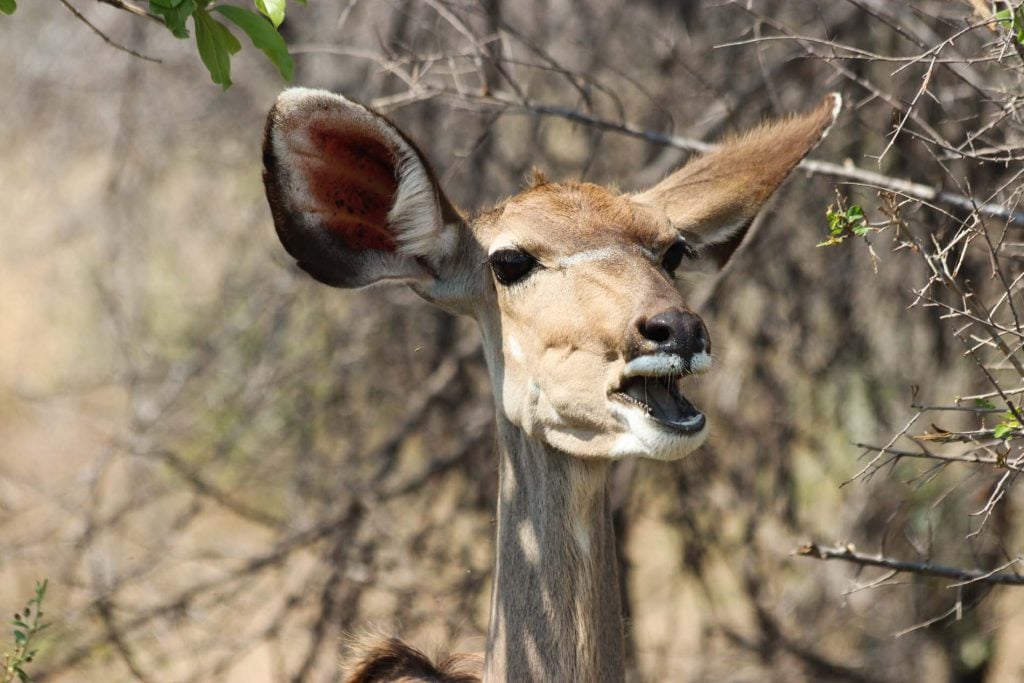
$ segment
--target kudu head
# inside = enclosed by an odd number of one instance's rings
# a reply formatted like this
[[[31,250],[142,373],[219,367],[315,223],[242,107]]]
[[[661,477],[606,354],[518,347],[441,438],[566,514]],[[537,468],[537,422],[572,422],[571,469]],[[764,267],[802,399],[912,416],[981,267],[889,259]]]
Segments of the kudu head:
[[[763,125],[696,158],[652,188],[631,195],[588,183],[550,183],[538,178],[530,188],[477,215],[462,214],[447,199],[419,149],[386,118],[343,97],[323,91],[294,89],[283,92],[269,115],[264,146],[264,180],[277,231],[286,249],[311,276],[331,286],[360,287],[387,281],[403,282],[429,301],[451,311],[472,316],[481,326],[499,416],[534,440],[578,457],[679,459],[699,446],[708,434],[708,419],[681,394],[680,385],[687,376],[708,371],[713,343],[703,321],[687,307],[674,279],[692,269],[721,269],[739,245],[759,209],[803,157],[820,141],[840,109],[839,95],[831,95],[807,113]]]

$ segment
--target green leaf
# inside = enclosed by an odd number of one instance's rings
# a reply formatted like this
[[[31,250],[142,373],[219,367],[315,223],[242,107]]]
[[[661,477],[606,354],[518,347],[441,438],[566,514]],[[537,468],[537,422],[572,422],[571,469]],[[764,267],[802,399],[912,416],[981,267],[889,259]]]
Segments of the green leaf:
[[[194,16],[196,39],[197,46],[201,59],[208,70],[214,83],[220,84],[225,90],[231,86],[230,73],[230,57],[242,48],[238,41],[224,25],[212,18],[206,10],[197,9]]]
[[[16,629],[13,633],[16,644],[21,645],[25,644],[27,642],[28,638],[25,632]]]
[[[995,404],[989,400],[981,398],[976,398],[978,399],[974,399],[974,404],[976,408],[982,409],[986,409],[991,410],[996,408]]]
[[[1008,437],[1015,427],[1008,423],[1000,423],[993,428],[993,436],[998,439],[1004,439]]]
[[[196,12],[197,8],[195,0],[150,0],[150,10],[163,18],[165,24],[175,37],[182,39],[188,38],[189,34],[185,26],[186,20]]]
[[[1024,44],[1024,8],[1013,10],[1007,8],[995,13],[993,17],[1004,29],[1013,34],[1018,43]]]
[[[866,221],[862,207],[855,204],[844,209],[841,200],[839,210],[829,206],[826,212],[829,232],[829,239],[816,246],[828,246],[840,244],[851,235],[860,236],[865,236],[871,232],[871,228]]]
[[[271,20],[275,28],[279,27],[285,17],[285,0],[254,0],[256,8],[264,15]]]
[[[255,47],[259,48],[278,69],[286,81],[291,81],[294,73],[294,63],[288,52],[287,45],[276,29],[268,20],[252,11],[228,5],[221,5],[213,8],[238,26],[248,35]]]
[[[16,9],[16,0],[0,0],[0,11],[8,15],[12,15]]]

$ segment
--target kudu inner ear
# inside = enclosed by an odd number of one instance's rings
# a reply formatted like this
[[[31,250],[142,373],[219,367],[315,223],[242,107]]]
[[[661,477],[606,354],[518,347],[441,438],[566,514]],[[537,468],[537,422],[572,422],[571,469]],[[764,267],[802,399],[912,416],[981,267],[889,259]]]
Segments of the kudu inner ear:
[[[825,136],[841,110],[841,97],[835,92],[824,98],[818,106],[806,113],[775,121],[770,121],[742,135],[725,140],[716,150],[695,158],[653,187],[634,196],[635,201],[654,205],[664,210],[671,222],[696,249],[703,259],[719,268],[723,267],[741,243],[758,212],[795,167]]]
[[[441,192],[421,154],[395,126],[373,111],[327,91],[292,89],[281,94],[268,116],[264,146],[264,181],[277,232],[284,246],[302,268],[321,281],[334,286],[359,287],[384,280],[421,281],[431,279],[455,242],[452,233],[458,216]]]

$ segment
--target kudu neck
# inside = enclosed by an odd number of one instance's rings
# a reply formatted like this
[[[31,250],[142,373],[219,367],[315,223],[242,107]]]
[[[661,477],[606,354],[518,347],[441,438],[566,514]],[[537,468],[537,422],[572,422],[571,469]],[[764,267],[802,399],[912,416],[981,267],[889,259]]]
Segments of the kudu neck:
[[[495,574],[487,645],[485,682],[494,683],[509,681],[587,681],[616,683],[624,679],[622,621],[606,461],[569,456],[533,440],[498,413],[499,484]]]

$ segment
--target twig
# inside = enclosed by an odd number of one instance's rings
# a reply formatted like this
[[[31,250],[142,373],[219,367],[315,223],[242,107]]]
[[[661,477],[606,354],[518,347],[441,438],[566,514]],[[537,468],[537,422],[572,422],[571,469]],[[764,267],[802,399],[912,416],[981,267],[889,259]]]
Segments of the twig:
[[[154,63],[163,63],[159,59],[147,56],[117,42],[113,40],[92,23],[67,0],[59,0],[62,5],[70,11],[73,15],[87,26],[106,43],[112,47],[127,53],[135,57]]]
[[[526,99],[519,100],[502,93],[494,93],[489,97],[477,98],[510,108],[518,108],[529,113],[566,119],[605,131],[613,132],[643,139],[650,142],[692,152],[707,153],[715,150],[717,145],[694,139],[657,132],[648,130],[625,121],[619,122],[610,121],[569,108],[542,104]],[[448,91],[443,91],[443,94],[455,94]]]
[[[870,555],[858,552],[850,546],[832,547],[821,546],[813,542],[793,550],[793,555],[823,560],[840,560],[864,566],[879,567],[903,573],[910,573],[954,579],[960,581],[1005,585],[1024,585],[1024,575],[1016,574],[1003,574],[999,572],[1021,562],[1020,556],[1003,567],[993,570],[985,570],[958,568],[935,564],[930,562],[916,562],[896,559],[878,555]]]
[[[896,442],[900,437],[908,433],[915,423],[925,412],[920,411],[915,414],[901,430],[893,436],[886,446],[881,449],[873,448],[868,449],[878,451],[878,454],[867,463],[861,470],[841,484],[840,488],[867,475],[869,478],[878,468],[877,463],[882,457]]]
[[[146,10],[125,0],[96,0],[103,4],[107,4],[118,9],[155,21],[161,24],[164,23],[163,19],[157,15]]]
[[[877,162],[880,166],[883,159],[895,143],[900,133],[903,129],[907,121],[911,116],[916,105],[921,96],[927,91],[935,65],[936,58],[933,57],[929,66],[922,79],[921,85],[896,127],[882,152],[877,158]]]
[[[962,605],[959,598],[950,608],[936,616],[916,624],[893,634],[893,638],[899,638],[913,632],[926,628],[947,618],[962,610]]]
[[[985,457],[972,453],[955,455],[934,453],[929,451],[914,451],[856,443],[855,446],[884,455],[890,455],[899,458],[907,457],[912,458],[937,460],[947,462],[959,462],[963,463],[987,465],[1014,471],[1021,471],[1021,466],[1009,461],[995,457]],[[865,469],[850,479],[855,480],[865,474]]]

